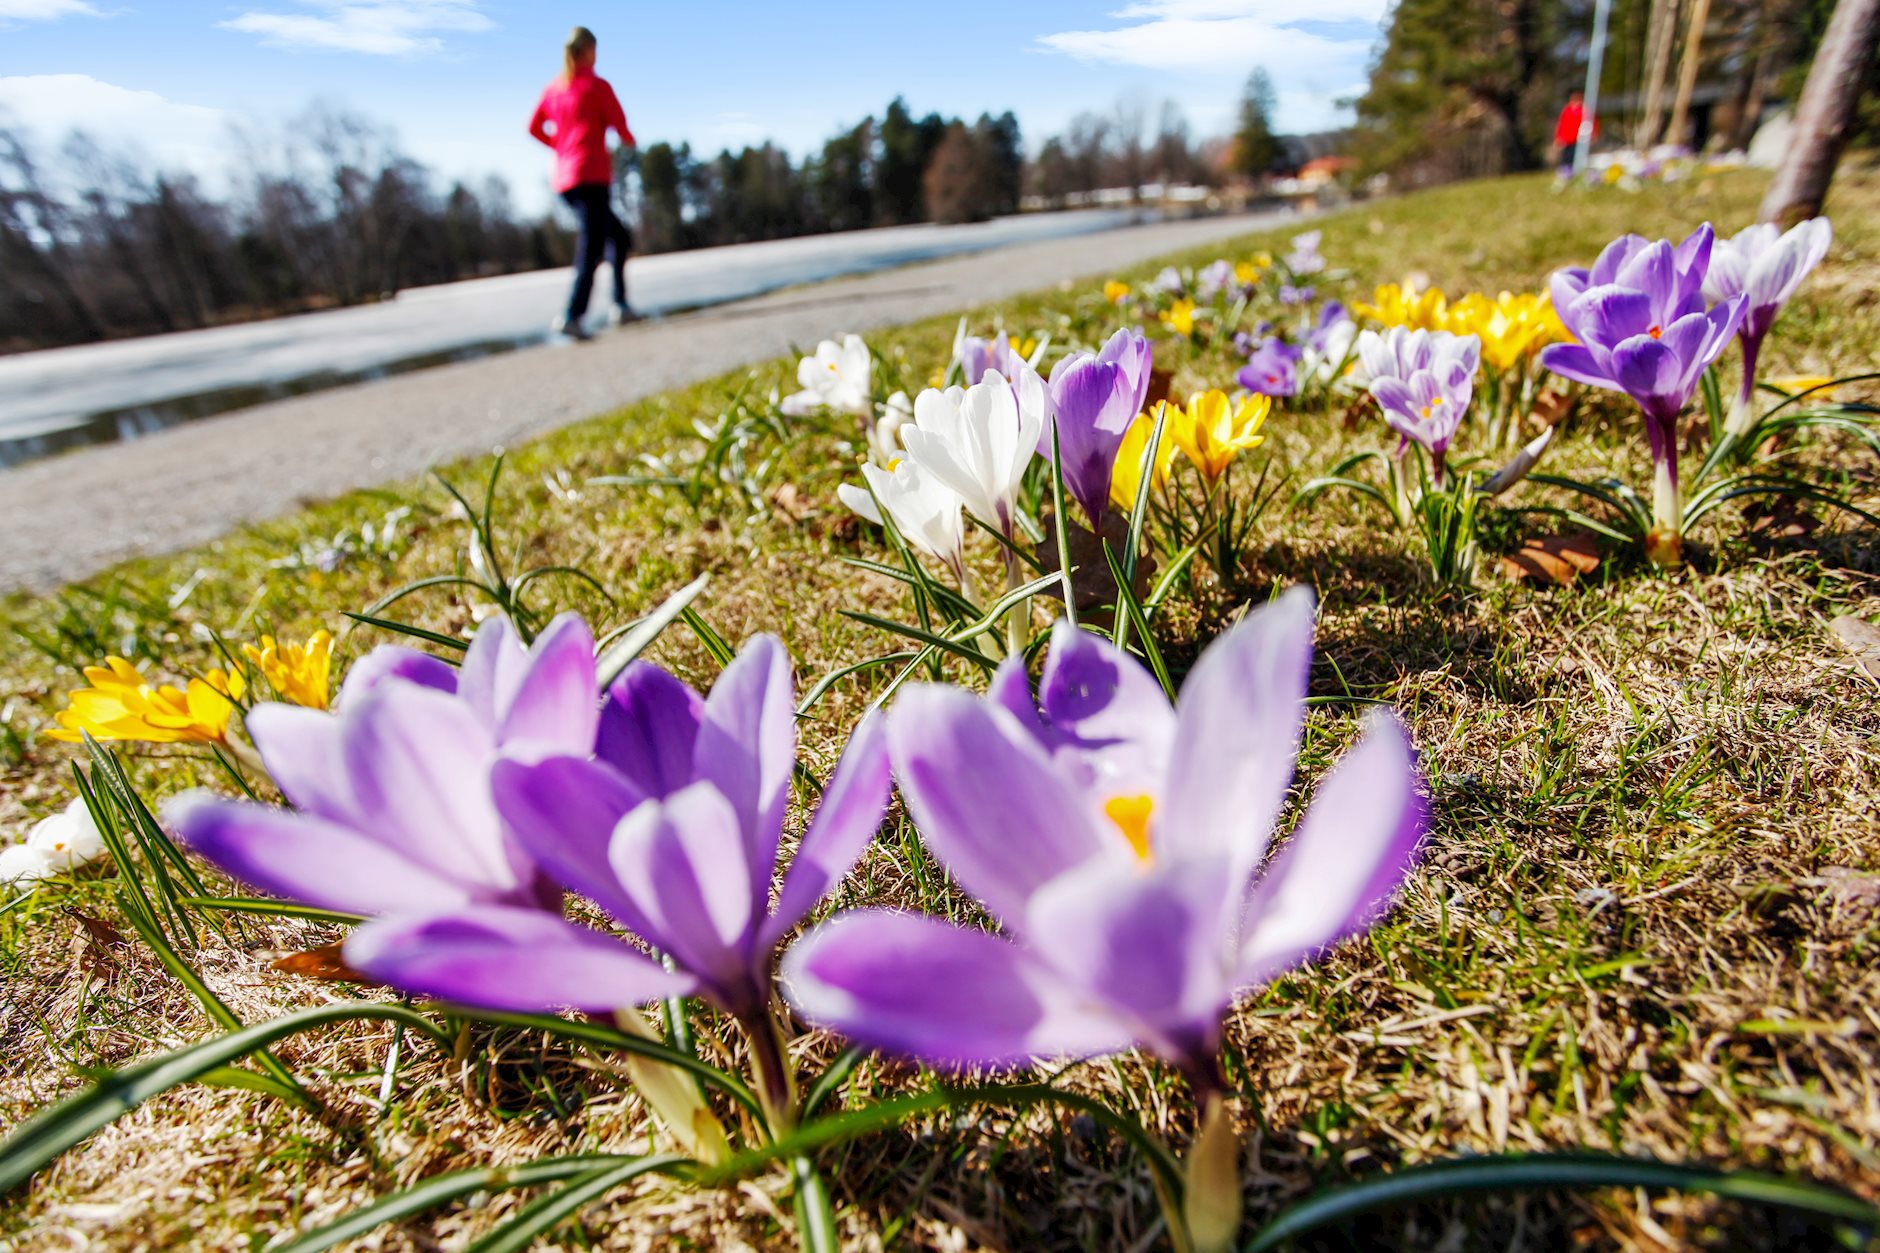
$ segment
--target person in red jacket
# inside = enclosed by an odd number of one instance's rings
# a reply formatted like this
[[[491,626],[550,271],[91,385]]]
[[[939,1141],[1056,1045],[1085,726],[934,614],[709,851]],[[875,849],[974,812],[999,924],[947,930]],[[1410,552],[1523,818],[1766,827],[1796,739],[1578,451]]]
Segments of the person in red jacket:
[[[1558,170],[1562,175],[1570,174],[1582,125],[1585,119],[1583,95],[1577,91],[1572,93],[1558,116],[1553,138]],[[1591,137],[1597,138],[1599,134],[1599,125],[1596,117],[1592,121]]]
[[[554,188],[579,217],[580,227],[573,286],[565,313],[553,329],[576,340],[589,338],[583,323],[603,253],[612,267],[615,323],[635,317],[627,303],[624,270],[633,235],[611,209],[613,164],[605,142],[608,130],[616,131],[623,146],[637,146],[612,87],[594,73],[597,39],[589,29],[577,25],[564,46],[564,73],[546,88],[529,125],[529,134],[555,151]]]

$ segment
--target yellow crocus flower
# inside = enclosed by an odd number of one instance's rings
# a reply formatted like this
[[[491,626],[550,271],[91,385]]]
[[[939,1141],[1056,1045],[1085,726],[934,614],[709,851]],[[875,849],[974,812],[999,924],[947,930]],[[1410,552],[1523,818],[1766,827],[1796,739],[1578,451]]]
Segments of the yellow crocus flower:
[[[1160,321],[1172,331],[1186,338],[1192,338],[1195,330],[1195,302],[1185,299],[1174,302],[1168,310],[1160,315]]]
[[[1407,282],[1401,285],[1392,283],[1375,288],[1374,303],[1354,302],[1354,312],[1389,327],[1401,325],[1416,329],[1435,330],[1444,328],[1447,311],[1447,301],[1441,289],[1433,287],[1419,293],[1414,284]]]
[[[1234,401],[1218,388],[1192,395],[1186,410],[1172,408],[1168,425],[1177,446],[1200,471],[1210,486],[1216,483],[1236,456],[1263,443],[1262,427],[1270,412],[1271,398],[1264,395],[1249,395]]]
[[[1262,275],[1263,268],[1250,261],[1244,261],[1235,265],[1234,270],[1236,281],[1244,286],[1250,286],[1259,282]]]
[[[1766,378],[1765,382],[1789,396],[1795,396],[1807,392],[1809,401],[1825,403],[1833,400],[1839,389],[1825,386],[1835,380],[1829,375],[1797,375]]]
[[[1553,312],[1548,294],[1516,294],[1504,291],[1492,299],[1481,293],[1471,293],[1449,307],[1444,328],[1456,334],[1476,334],[1482,342],[1482,360],[1496,372],[1505,372],[1547,343],[1557,339],[1556,328],[1564,331]]]
[[[244,645],[242,652],[261,672],[276,695],[282,699],[312,709],[325,710],[329,703],[329,677],[333,636],[323,629],[314,632],[304,645],[278,643],[272,635],[262,635],[260,646]]]
[[[1102,290],[1103,298],[1108,302],[1114,304],[1120,304],[1127,299],[1131,292],[1130,285],[1117,280],[1110,280],[1105,283]]]
[[[194,742],[226,744],[230,718],[246,686],[241,676],[214,669],[202,678],[189,679],[185,690],[168,685],[151,686],[131,663],[120,657],[110,656],[103,667],[88,667],[83,671],[90,686],[70,693],[68,708],[57,715],[58,729],[47,731],[48,739],[79,743],[84,732],[101,741],[120,740],[156,743]]]
[[[1141,481],[1141,470],[1149,439],[1154,427],[1154,412],[1138,415],[1126,432],[1113,464],[1111,483],[1111,499],[1124,510],[1133,508]],[[1152,469],[1151,490],[1160,491],[1167,483],[1176,447],[1170,436],[1170,424],[1165,424],[1162,438],[1158,445]],[[1169,403],[1163,400],[1156,405],[1158,410]]]

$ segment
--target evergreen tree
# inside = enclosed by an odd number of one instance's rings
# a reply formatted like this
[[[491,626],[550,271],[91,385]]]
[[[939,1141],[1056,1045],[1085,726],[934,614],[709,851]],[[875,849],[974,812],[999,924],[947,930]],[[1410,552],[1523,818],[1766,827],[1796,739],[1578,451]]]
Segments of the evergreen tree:
[[[1276,108],[1275,95],[1270,78],[1264,68],[1255,68],[1249,76],[1242,95],[1230,163],[1233,172],[1253,179],[1268,173],[1284,153],[1273,127],[1273,116]]]

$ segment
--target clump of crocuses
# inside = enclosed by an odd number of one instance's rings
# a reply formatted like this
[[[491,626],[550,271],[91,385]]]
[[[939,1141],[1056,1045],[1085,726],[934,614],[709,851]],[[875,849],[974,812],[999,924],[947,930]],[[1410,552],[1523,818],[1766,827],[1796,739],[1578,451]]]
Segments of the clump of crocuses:
[[[1724,351],[1742,321],[1749,297],[1741,292],[1714,306],[1706,306],[1704,293],[1714,242],[1712,227],[1705,223],[1678,245],[1628,234],[1606,246],[1590,269],[1568,268],[1554,274],[1551,287],[1555,311],[1578,343],[1549,345],[1542,350],[1541,363],[1556,374],[1594,387],[1626,393],[1641,410],[1654,464],[1653,524],[1644,544],[1653,564],[1670,567],[1681,563],[1684,510],[1678,474],[1678,419],[1694,395],[1705,370]]]
[[[250,718],[262,756],[295,810],[191,796],[167,811],[186,843],[236,877],[288,900],[370,916],[344,943],[349,965],[402,990],[492,1010],[615,1012],[668,997],[700,995],[744,1025],[773,1122],[788,1122],[792,1082],[772,1025],[771,964],[776,945],[851,868],[880,824],[890,789],[884,742],[873,720],[857,728],[771,906],[771,895],[797,753],[790,660],[778,640],[761,635],[746,645],[705,698],[657,666],[634,662],[599,700],[592,637],[579,618],[563,616],[526,651],[502,618],[481,628],[459,671],[419,655],[371,656],[349,681],[337,714],[263,705]],[[586,897],[626,934],[612,935],[563,916],[564,891]]]

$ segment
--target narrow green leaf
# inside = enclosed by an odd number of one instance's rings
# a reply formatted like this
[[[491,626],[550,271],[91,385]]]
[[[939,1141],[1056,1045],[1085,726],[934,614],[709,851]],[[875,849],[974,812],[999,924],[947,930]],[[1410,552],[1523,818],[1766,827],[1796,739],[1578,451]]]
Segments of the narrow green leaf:
[[[0,1146],[0,1195],[13,1190],[48,1163],[144,1101],[167,1090],[214,1073],[238,1059],[297,1033],[349,1019],[381,1019],[406,1023],[436,1040],[447,1051],[452,1038],[428,1019],[399,1005],[348,1002],[301,1011],[213,1038],[112,1072],[84,1091],[45,1108],[17,1126]]]
[[[355,925],[365,920],[360,916],[287,902],[260,898],[197,896],[181,897],[181,903],[196,908],[223,912],[246,913],[268,916],[286,917],[345,925]]]
[[[1398,1170],[1388,1175],[1323,1191],[1289,1208],[1259,1231],[1245,1247],[1245,1253],[1262,1253],[1308,1233],[1380,1209],[1479,1192],[1509,1192],[1525,1190],[1577,1190],[1615,1187],[1705,1192],[1737,1200],[1794,1210],[1824,1220],[1870,1228],[1880,1225],[1880,1210],[1850,1195],[1809,1182],[1786,1179],[1766,1174],[1611,1155],[1582,1153],[1534,1153],[1445,1160]]]
[[[587,1176],[632,1162],[661,1160],[609,1154],[586,1154],[537,1159],[520,1165],[471,1168],[434,1176],[406,1189],[386,1195],[332,1223],[300,1235],[270,1253],[317,1253],[363,1236],[382,1224],[419,1215],[455,1199],[480,1193],[527,1188]]]
[[[362,624],[417,639],[460,652],[466,651],[470,645],[466,641],[393,620],[381,618],[368,614],[345,611],[344,616]]]
[[[709,582],[710,574],[703,574],[669,596],[655,609],[637,622],[605,650],[596,663],[599,690],[606,691],[631,662],[644,652],[665,629],[683,613]]]
[[[840,1242],[831,1200],[824,1182],[811,1159],[801,1155],[791,1162],[793,1182],[793,1208],[797,1224],[798,1247],[806,1253],[839,1253]]]
[[[613,1190],[639,1176],[651,1173],[672,1173],[690,1164],[690,1160],[673,1154],[641,1158],[590,1172],[524,1206],[513,1218],[470,1245],[467,1253],[526,1253],[538,1239],[575,1214],[584,1206],[600,1199]]]
[[[126,918],[157,957],[166,970],[189,990],[211,1019],[228,1030],[239,1031],[244,1025],[171,946],[153,920],[142,916],[130,903],[128,895],[120,888],[115,895]],[[299,1101],[310,1109],[317,1104],[286,1068],[266,1049],[257,1050],[256,1060],[274,1080],[295,1092]]]
[[[1062,466],[1062,457],[1057,425],[1054,419],[1051,424],[1052,457],[1050,469],[1054,510],[1054,523],[1065,616],[1073,627],[1077,624],[1076,597],[1073,579],[1074,572],[1070,558],[1066,512],[1066,495]]]

